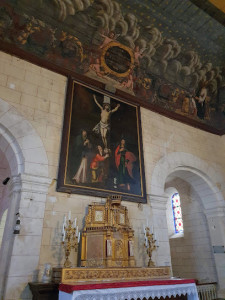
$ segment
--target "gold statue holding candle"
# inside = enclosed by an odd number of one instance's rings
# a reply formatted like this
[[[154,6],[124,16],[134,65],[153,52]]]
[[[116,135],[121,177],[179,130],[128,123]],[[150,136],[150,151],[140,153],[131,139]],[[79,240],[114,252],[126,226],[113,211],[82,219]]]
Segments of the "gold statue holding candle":
[[[69,210],[68,218],[68,222],[65,215],[63,224],[62,233],[62,245],[64,246],[65,250],[65,255],[66,259],[64,263],[64,267],[66,268],[70,268],[72,265],[71,261],[69,259],[71,249],[74,249],[76,253],[78,250],[78,246],[80,239],[80,233],[77,224],[77,219],[76,217],[73,223],[71,220],[71,213]]]
[[[146,247],[146,249],[147,253],[149,257],[148,266],[149,267],[155,267],[155,263],[152,260],[152,253],[158,246],[156,244],[157,241],[156,240],[154,237],[154,235],[153,230],[150,230],[150,226],[149,228],[148,225],[145,228],[144,226],[145,242],[144,246]]]

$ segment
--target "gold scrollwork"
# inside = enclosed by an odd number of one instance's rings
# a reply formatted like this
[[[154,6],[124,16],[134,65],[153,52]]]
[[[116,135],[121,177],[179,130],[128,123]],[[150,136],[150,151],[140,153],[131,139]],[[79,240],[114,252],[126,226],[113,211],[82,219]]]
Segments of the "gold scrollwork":
[[[62,269],[62,283],[66,284],[73,283],[81,281],[101,281],[107,278],[113,281],[119,280],[123,280],[140,279],[146,280],[150,278],[166,278],[170,277],[170,267],[157,267],[153,268],[113,268],[115,269],[109,268],[100,269],[98,268],[89,268],[81,269],[83,268],[66,269]]]
[[[134,54],[132,50],[128,47],[118,42],[114,41],[107,44],[103,49],[101,56],[101,66],[104,68],[105,72],[113,75],[117,77],[127,77],[133,68],[134,64]],[[109,49],[113,47],[117,47],[125,51],[129,54],[130,58],[130,62],[128,67],[126,71],[122,73],[117,72],[113,70],[107,65],[106,60],[106,54]]]

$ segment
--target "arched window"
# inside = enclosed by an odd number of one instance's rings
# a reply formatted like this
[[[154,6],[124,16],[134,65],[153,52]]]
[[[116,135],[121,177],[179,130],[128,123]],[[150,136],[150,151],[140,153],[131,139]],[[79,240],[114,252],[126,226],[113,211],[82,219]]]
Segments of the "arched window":
[[[180,197],[178,193],[174,193],[172,196],[172,207],[173,213],[174,225],[175,233],[183,233],[183,225],[182,212],[180,204]]]

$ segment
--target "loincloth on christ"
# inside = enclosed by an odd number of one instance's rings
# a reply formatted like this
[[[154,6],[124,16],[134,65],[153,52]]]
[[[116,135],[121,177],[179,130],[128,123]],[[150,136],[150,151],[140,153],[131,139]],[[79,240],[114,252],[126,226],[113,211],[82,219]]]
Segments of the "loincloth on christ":
[[[110,125],[108,124],[106,124],[101,121],[92,129],[93,133],[94,131],[95,133],[100,135],[101,133],[101,129],[105,129],[110,130]]]

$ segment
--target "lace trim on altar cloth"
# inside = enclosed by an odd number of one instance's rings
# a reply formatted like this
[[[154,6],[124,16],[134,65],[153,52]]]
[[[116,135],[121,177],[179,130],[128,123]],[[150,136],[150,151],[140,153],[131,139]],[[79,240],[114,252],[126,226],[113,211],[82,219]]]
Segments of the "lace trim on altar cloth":
[[[60,292],[59,300],[70,300],[68,299],[75,300],[130,300],[135,299],[133,300],[148,298],[162,297],[165,299],[168,295],[169,297],[179,295],[179,296],[188,294],[188,300],[199,300],[198,296],[196,286],[195,284],[180,284],[178,285],[154,286],[140,287],[108,289],[91,290],[87,290],[75,291],[71,294],[67,294],[63,292]]]

